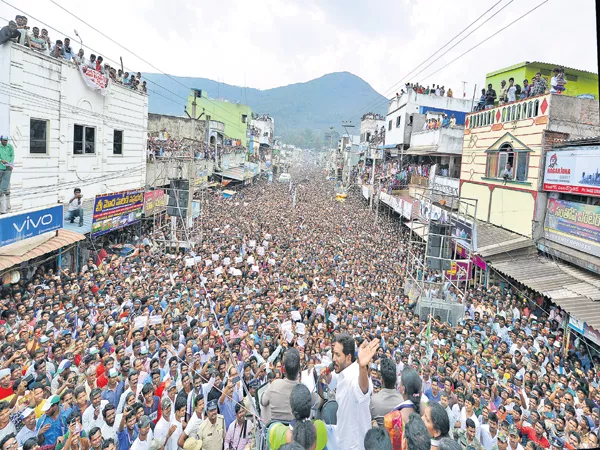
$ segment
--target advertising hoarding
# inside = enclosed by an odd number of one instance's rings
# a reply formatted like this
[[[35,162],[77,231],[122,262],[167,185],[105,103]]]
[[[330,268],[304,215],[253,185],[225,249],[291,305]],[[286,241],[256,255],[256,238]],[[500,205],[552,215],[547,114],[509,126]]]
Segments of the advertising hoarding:
[[[546,156],[546,163],[545,167],[543,189],[546,191],[570,193],[592,196],[600,196],[600,146],[586,147],[586,150],[579,149],[571,150],[567,149],[548,152]]]
[[[92,224],[92,236],[97,236],[126,226],[141,220],[144,206],[144,188],[134,190],[124,191],[96,196],[94,204]]]

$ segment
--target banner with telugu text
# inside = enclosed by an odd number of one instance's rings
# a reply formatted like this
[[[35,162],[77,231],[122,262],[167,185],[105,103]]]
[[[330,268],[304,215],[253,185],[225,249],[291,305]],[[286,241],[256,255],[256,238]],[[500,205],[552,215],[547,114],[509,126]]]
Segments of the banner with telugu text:
[[[126,226],[141,220],[144,206],[144,189],[138,189],[134,190],[126,191],[101,195],[97,195],[95,199],[94,206],[92,224],[92,236],[97,236]]]
[[[108,93],[108,87],[109,79],[103,73],[90,68],[84,65],[79,65],[79,71],[84,81],[88,87],[93,90],[98,91],[101,95],[106,96]]]

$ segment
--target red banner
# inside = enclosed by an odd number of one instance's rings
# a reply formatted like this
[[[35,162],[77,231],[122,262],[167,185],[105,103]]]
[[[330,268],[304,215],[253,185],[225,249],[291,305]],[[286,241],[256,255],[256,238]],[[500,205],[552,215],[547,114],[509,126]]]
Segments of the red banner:
[[[84,81],[89,88],[93,90],[97,90],[102,95],[107,95],[108,91],[108,87],[109,79],[101,72],[90,68],[84,65],[80,65],[79,70],[82,76]]]

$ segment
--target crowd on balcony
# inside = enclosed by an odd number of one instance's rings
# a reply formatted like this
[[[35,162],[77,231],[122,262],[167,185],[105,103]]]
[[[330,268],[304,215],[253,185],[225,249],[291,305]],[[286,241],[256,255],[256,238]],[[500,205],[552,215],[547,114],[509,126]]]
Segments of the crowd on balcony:
[[[205,160],[218,161],[221,155],[236,152],[245,152],[244,148],[238,145],[239,141],[225,139],[224,146],[220,146],[215,149],[214,146],[203,145],[195,142],[182,139],[177,139],[168,137],[168,133],[157,136],[149,136],[147,142],[147,161],[152,162],[158,159],[162,159],[182,157],[188,157],[193,153],[195,160]]]
[[[14,20],[0,30],[0,45],[11,41],[52,57],[73,63],[85,70],[94,70],[101,73],[108,79],[115,83],[121,84],[135,90],[147,93],[146,81],[141,81],[141,72],[133,73],[112,67],[104,61],[103,56],[91,54],[86,59],[84,49],[80,48],[76,53],[71,44],[70,38],[66,37],[62,40],[59,39],[53,42],[49,36],[48,29],[35,27],[31,28],[28,25],[28,18],[22,15],[17,15]]]
[[[439,119],[433,118],[426,120],[423,126],[423,131],[428,130],[433,130],[443,128],[456,128],[456,119],[453,113],[449,119],[447,114],[443,114],[441,120]]]
[[[513,77],[509,78],[508,85],[505,79],[501,81],[500,85],[499,96],[490,82],[487,89],[482,89],[479,101],[475,108],[476,112],[486,109],[490,109],[496,106],[504,105],[516,102],[516,101],[549,93],[558,94],[563,94],[566,89],[566,81],[563,68],[554,68],[552,77],[549,84],[547,79],[542,76],[541,72],[537,72],[530,83],[528,79],[523,79],[523,86],[516,84]]]

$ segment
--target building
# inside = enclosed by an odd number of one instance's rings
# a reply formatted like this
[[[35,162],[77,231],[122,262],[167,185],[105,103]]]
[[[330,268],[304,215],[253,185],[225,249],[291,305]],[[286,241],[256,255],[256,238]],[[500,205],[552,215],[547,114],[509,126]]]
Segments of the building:
[[[204,182],[213,174],[215,163],[213,158],[208,157],[206,148],[217,149],[223,146],[223,136],[224,124],[213,120],[197,120],[190,118],[149,113],[148,118],[148,146],[149,156],[147,161],[146,182],[146,187],[165,187],[169,185],[169,180],[181,177],[187,178],[190,160],[193,156],[196,185]]]
[[[224,131],[226,138],[239,141],[240,145],[247,147],[248,138],[247,133],[252,113],[251,108],[246,105],[221,99],[212,99],[208,97],[208,93],[200,89],[192,89],[188,97],[188,103],[186,107],[186,113],[191,117],[197,119],[206,119],[206,115],[211,120],[224,123],[225,128]]]
[[[143,187],[146,180],[146,150],[148,98],[146,94],[119,84],[111,83],[102,75],[94,80],[85,75],[75,64],[53,58],[14,43],[0,45],[0,83],[4,86],[0,91],[0,134],[8,134],[15,151],[15,164],[11,181],[11,211],[43,207],[61,202],[66,204],[72,197],[74,187],[81,188],[85,199],[92,199],[99,194]],[[108,83],[101,87],[98,83]]]
[[[92,242],[87,238],[99,224],[105,225],[100,234],[119,228],[109,239],[122,241],[135,234],[131,229],[121,229],[134,223],[141,227],[145,196],[148,106],[148,95],[121,84],[111,82],[103,73],[40,53],[9,41],[0,47],[0,134],[8,136],[16,153],[10,186],[11,212],[0,217],[0,274],[5,282],[15,283],[21,277],[30,279],[37,267],[65,268],[78,271],[83,261],[103,248],[105,236]],[[65,208],[74,195],[74,188],[80,188],[83,196],[83,220],[70,223]],[[106,203],[99,208],[95,208],[101,197]],[[104,215],[99,219],[98,209]]]
[[[543,171],[543,191],[547,193],[547,206],[542,228],[536,238],[536,242],[539,249],[555,257],[594,272],[600,275],[600,137],[591,139],[569,140],[556,145],[546,153]]]
[[[477,219],[503,228],[527,237],[532,238],[542,225],[548,195],[542,190],[543,169],[545,152],[551,149],[557,140],[600,135],[600,126],[598,102],[592,99],[583,99],[561,95],[547,94],[467,115],[464,132],[463,155],[460,183],[461,197],[477,199]]]
[[[361,117],[360,132],[360,144],[366,148],[367,144],[371,142],[371,138],[379,133],[381,129],[385,126],[385,118],[383,115],[374,113],[366,113]]]
[[[386,133],[385,146],[391,145],[406,149],[411,145],[411,136],[413,132],[422,130],[428,116],[445,114],[449,117],[454,114],[457,125],[464,125],[466,114],[472,111],[474,102],[465,99],[422,94],[418,94],[410,88],[408,93],[403,93],[390,101],[385,121]]]
[[[260,115],[253,114],[250,124],[251,129],[256,130],[257,135],[257,139],[260,146],[272,147],[274,143],[274,119],[268,115]]]
[[[540,62],[523,62],[486,74],[486,80],[485,87],[491,83],[498,94],[501,85],[501,81],[504,80],[508,83],[509,78],[513,77],[516,84],[523,86],[523,80],[527,79],[529,83],[538,71],[550,82],[553,69],[563,66]],[[566,67],[564,67],[566,81],[567,81],[565,94],[571,96],[579,96],[581,95],[592,96],[598,100],[598,74],[582,70]]]

